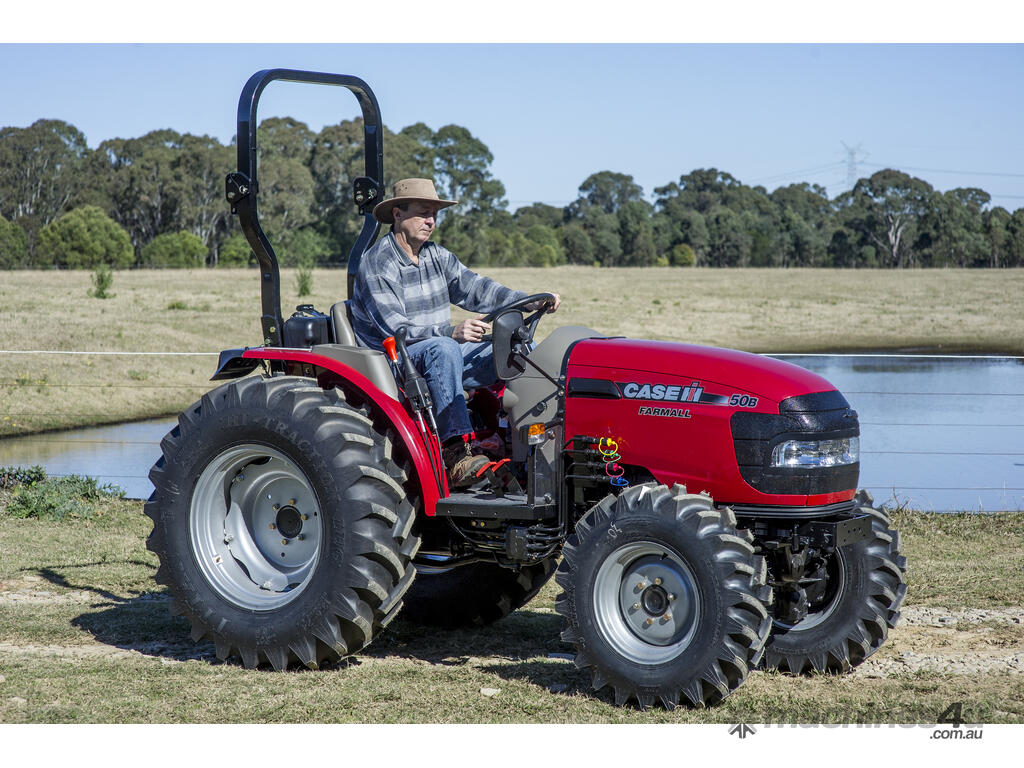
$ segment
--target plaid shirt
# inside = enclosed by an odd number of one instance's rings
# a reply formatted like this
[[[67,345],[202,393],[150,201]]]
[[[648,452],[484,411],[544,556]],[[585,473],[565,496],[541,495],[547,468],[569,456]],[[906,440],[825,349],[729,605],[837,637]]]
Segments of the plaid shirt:
[[[436,336],[452,336],[454,327],[451,323],[450,303],[474,312],[487,313],[503,305],[528,296],[525,292],[512,290],[465,267],[453,253],[431,241],[424,244],[419,253],[419,263],[415,264],[389,233],[364,253],[354,285],[351,305],[354,333],[360,345],[382,350],[382,341],[403,326],[407,326],[407,344]]]

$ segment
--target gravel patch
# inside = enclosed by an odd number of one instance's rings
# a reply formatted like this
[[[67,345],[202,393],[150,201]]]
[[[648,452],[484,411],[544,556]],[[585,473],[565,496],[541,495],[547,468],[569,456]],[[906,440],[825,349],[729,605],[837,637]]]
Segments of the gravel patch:
[[[954,626],[961,622],[972,623],[992,622],[1010,625],[1017,624],[1024,624],[1024,606],[1018,607],[979,609],[972,608],[962,609],[950,609],[939,607],[925,607],[911,606],[902,609],[902,620],[900,625],[915,626],[947,627]]]
[[[213,661],[217,659],[212,645],[205,644],[201,645],[169,643],[141,643],[131,648],[125,648],[101,644],[61,645],[19,644],[0,642],[0,657],[11,656],[49,656],[61,658],[99,658],[115,660],[146,658],[157,658],[161,663],[173,664],[191,660]]]
[[[19,579],[0,581],[0,605],[61,604],[89,604],[118,602],[94,591],[86,589],[67,589],[56,586],[38,576],[28,575]],[[171,597],[164,593],[143,593],[145,594],[129,597],[133,602],[146,601],[167,601]]]

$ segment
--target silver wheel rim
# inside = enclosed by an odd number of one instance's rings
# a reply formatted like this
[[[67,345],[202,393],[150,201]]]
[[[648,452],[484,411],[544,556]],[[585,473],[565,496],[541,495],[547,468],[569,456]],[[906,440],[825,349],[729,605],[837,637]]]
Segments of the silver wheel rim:
[[[664,663],[680,655],[690,644],[696,632],[700,610],[700,600],[692,570],[676,553],[653,541],[638,541],[621,546],[608,556],[601,565],[595,580],[593,599],[595,613],[601,634],[614,650],[629,660],[643,664]]]
[[[225,450],[209,463],[200,476],[192,496],[190,511],[190,535],[193,554],[207,582],[224,598],[238,607],[257,611],[277,609],[295,599],[306,587],[319,559],[323,534],[323,521],[315,493],[303,472],[289,459],[274,449],[259,444],[243,444]]]
[[[841,549],[837,549],[834,556],[837,567],[836,573],[831,577],[835,582],[831,598],[826,604],[813,611],[809,611],[805,618],[794,624],[789,624],[779,621],[774,621],[775,625],[788,631],[802,631],[809,630],[827,621],[836,610],[845,589],[846,574],[846,565]]]

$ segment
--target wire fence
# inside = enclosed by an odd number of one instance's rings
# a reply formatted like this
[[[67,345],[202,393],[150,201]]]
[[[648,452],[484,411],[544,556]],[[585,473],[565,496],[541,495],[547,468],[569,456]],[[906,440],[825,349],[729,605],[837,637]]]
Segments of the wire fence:
[[[814,371],[826,367],[825,376],[857,407],[861,417],[861,484],[877,494],[930,495],[940,500],[936,506],[961,504],[968,494],[984,494],[977,506],[992,508],[994,503],[1010,509],[1024,508],[1024,423],[1019,398],[1024,398],[1024,356],[873,353],[843,354],[770,353],[765,356],[797,361]],[[0,437],[0,465],[43,465],[51,475],[87,474],[134,489],[129,495],[148,496],[148,470],[159,454],[159,444],[171,421],[132,422],[106,427],[84,427],[71,431]],[[907,379],[908,389],[872,383],[870,371],[834,374],[839,368],[871,359],[905,363],[910,369],[922,363],[934,364]],[[45,387],[63,391],[117,390],[188,391],[211,386],[204,378],[196,383],[67,381],[45,383]],[[0,363],[30,356],[96,356],[203,358],[218,356],[218,352],[197,352],[38,350],[0,350]],[[1005,373],[992,380],[989,392],[963,386],[964,376],[949,377],[946,366],[965,367],[996,366]],[[0,376],[0,402],[11,404],[16,389],[34,384],[24,376]],[[67,414],[64,410],[20,409],[15,406],[2,412],[5,417],[60,419]],[[967,397],[987,407],[968,413],[952,404]],[[940,414],[955,414],[962,420],[942,418]],[[886,368],[890,378],[902,375]]]

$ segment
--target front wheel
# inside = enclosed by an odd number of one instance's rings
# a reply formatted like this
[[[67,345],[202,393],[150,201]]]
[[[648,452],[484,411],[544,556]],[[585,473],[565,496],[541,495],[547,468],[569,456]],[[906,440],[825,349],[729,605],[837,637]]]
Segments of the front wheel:
[[[729,509],[716,509],[708,495],[687,494],[684,487],[641,485],[604,499],[582,518],[563,549],[564,558],[555,579],[565,591],[557,598],[556,609],[567,620],[562,639],[577,646],[576,666],[592,669],[594,689],[611,686],[618,706],[635,698],[642,708],[659,701],[669,709],[684,697],[691,705],[702,706],[718,702],[745,681],[749,668],[758,662],[771,623],[764,604],[770,600],[764,559],[754,554],[749,533],[737,531],[735,518]]]
[[[906,558],[902,555],[900,534],[891,527],[891,520],[883,510],[874,508],[871,495],[862,490],[857,496],[858,514],[871,516],[872,534],[869,539],[837,549],[825,562],[821,584],[811,597],[807,616],[794,625],[775,620],[764,656],[764,667],[799,674],[805,672],[846,672],[863,662],[885,642],[889,628],[895,627],[900,615],[899,610],[906,593]]]

